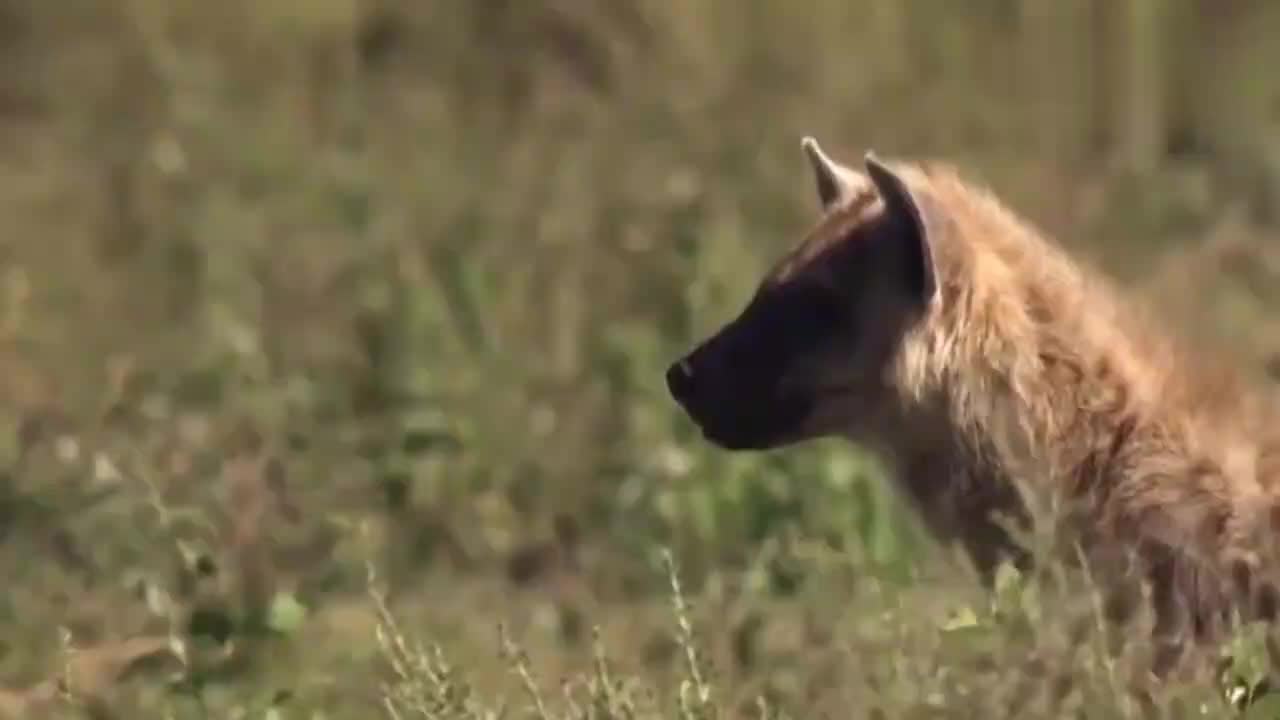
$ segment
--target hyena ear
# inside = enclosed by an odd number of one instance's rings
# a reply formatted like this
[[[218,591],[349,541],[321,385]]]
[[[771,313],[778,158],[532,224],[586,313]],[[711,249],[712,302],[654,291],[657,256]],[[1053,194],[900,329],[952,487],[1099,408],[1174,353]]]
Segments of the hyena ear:
[[[824,210],[829,209],[838,203],[856,193],[860,186],[865,186],[866,178],[856,171],[841,164],[829,157],[821,148],[815,138],[806,135],[800,143],[814,173],[816,186],[819,199]]]
[[[933,238],[932,231],[936,223],[932,215],[933,207],[928,198],[912,190],[902,177],[878,158],[874,151],[868,151],[863,158],[867,175],[884,202],[886,215],[905,233],[904,239],[908,244],[908,282],[911,290],[927,303],[933,298],[937,291],[937,274],[931,246]]]

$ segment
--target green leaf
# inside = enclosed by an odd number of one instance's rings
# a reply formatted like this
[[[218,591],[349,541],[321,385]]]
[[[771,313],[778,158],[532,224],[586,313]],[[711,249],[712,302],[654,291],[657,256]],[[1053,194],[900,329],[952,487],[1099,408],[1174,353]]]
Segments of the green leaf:
[[[290,593],[279,592],[274,596],[268,612],[267,626],[274,631],[286,634],[290,633],[300,627],[305,620],[308,609],[303,605]]]
[[[939,628],[944,632],[949,632],[961,629],[974,627],[978,625],[978,619],[975,613],[968,605],[959,607]]]

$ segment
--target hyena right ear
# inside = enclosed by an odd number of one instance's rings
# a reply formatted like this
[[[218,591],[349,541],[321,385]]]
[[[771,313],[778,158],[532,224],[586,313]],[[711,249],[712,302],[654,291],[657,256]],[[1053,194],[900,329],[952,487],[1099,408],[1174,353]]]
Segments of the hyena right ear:
[[[932,243],[934,227],[938,218],[935,212],[937,208],[924,196],[913,191],[904,178],[879,159],[873,151],[867,151],[864,158],[867,175],[884,202],[888,215],[897,222],[899,227],[906,231],[903,235],[910,264],[908,281],[923,302],[929,302],[937,293],[937,270],[934,263]]]
[[[867,179],[862,174],[835,161],[826,154],[812,136],[806,136],[801,140],[801,145],[814,173],[817,192],[823,209],[827,210],[844,200],[854,195],[860,187],[866,187]]]

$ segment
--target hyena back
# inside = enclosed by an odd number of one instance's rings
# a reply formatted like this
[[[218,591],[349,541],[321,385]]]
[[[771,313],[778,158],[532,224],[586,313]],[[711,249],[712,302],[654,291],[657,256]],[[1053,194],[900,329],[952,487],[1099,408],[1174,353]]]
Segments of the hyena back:
[[[838,163],[808,137],[801,144],[811,166],[822,214],[800,243],[773,267],[739,315],[667,369],[668,390],[711,442],[727,450],[767,450],[826,436],[843,436],[882,455],[899,485],[938,538],[964,546],[985,578],[1001,558],[1029,561],[998,517],[1028,524],[1031,498],[1064,501],[1084,554],[1102,568],[1121,557],[1138,559],[1139,577],[1151,585],[1158,635],[1175,648],[1183,638],[1211,639],[1234,609],[1248,618],[1273,618],[1278,604],[1267,553],[1280,535],[1280,425],[1241,375],[1193,353],[1175,337],[1156,332],[1110,285],[978,186],[943,164],[889,163],[868,152],[860,170]]]

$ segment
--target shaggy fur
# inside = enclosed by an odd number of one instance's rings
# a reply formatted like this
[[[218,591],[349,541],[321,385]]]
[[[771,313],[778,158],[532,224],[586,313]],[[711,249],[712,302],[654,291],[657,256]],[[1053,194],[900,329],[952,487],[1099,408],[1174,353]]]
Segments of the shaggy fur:
[[[1241,376],[1157,332],[1102,279],[1075,262],[982,189],[961,179],[954,169],[935,165],[900,170],[918,192],[927,193],[946,214],[948,231],[932,235],[942,290],[936,312],[905,335],[892,372],[905,407],[935,409],[933,423],[944,428],[963,450],[958,474],[974,483],[1020,479],[1033,495],[1067,503],[1071,519],[1095,562],[1123,562],[1102,554],[1117,549],[1136,551],[1154,587],[1160,633],[1178,637],[1187,629],[1200,639],[1209,639],[1229,609],[1227,602],[1250,590],[1254,596],[1243,608],[1247,617],[1274,615],[1276,600],[1273,587],[1253,588],[1280,515],[1276,445],[1267,435],[1274,423]],[[985,488],[951,485],[949,494],[985,493]],[[965,533],[990,536],[982,527]]]
[[[1280,535],[1280,432],[1275,413],[1238,373],[1162,332],[1102,278],[1005,207],[992,194],[947,165],[869,162],[865,175],[828,159],[807,143],[825,210],[816,227],[766,277],[754,302],[723,335],[753,332],[761,346],[789,331],[763,309],[780,288],[806,283],[837,288],[863,282],[851,301],[876,310],[859,317],[887,327],[887,352],[878,360],[842,359],[829,338],[803,345],[772,365],[783,376],[859,377],[859,392],[831,394],[831,381],[810,383],[805,413],[793,413],[797,430],[741,447],[768,448],[823,435],[842,434],[881,453],[931,529],[942,539],[960,541],[986,575],[1002,556],[1026,563],[1027,557],[997,520],[1001,514],[1026,523],[1033,507],[1057,507],[1097,574],[1118,589],[1127,577],[1151,583],[1158,636],[1170,648],[1157,671],[1168,669],[1184,639],[1213,640],[1234,609],[1248,618],[1273,619],[1278,601],[1268,553]],[[934,289],[917,305],[903,292],[852,273],[852,244],[904,242],[903,222],[916,221]],[[745,413],[785,396],[781,391],[746,400],[705,392],[706,400],[693,398],[694,370],[731,367],[724,355],[751,352],[744,341],[713,338],[674,366],[673,393],[712,437],[720,421],[708,405],[730,405]],[[894,232],[883,229],[887,216],[902,215]],[[882,260],[867,254],[858,264]]]

